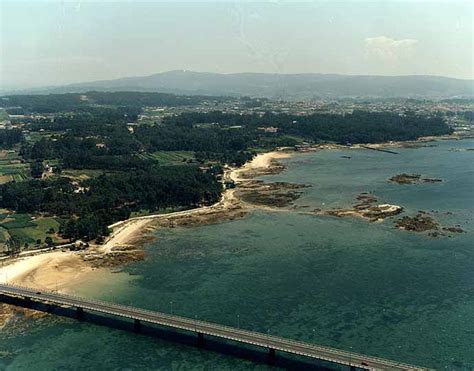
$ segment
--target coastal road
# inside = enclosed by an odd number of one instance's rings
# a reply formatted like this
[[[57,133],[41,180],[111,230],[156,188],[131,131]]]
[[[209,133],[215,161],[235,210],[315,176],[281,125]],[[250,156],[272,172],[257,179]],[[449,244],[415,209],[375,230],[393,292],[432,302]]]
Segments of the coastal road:
[[[278,351],[331,362],[342,365],[352,366],[368,370],[427,370],[423,368],[397,362],[317,345],[235,328],[203,321],[193,320],[188,318],[111,303],[48,291],[39,291],[35,289],[8,284],[0,284],[0,301],[3,296],[31,300],[37,302],[76,308],[79,314],[86,310],[93,312],[131,319],[138,323],[142,322],[159,325],[171,328],[184,330],[198,334],[201,338],[205,335],[260,347],[269,350],[271,355]]]

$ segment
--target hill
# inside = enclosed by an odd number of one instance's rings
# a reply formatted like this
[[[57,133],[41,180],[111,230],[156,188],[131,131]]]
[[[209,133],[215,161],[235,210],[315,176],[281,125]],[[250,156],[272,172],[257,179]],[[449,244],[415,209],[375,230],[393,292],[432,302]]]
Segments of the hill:
[[[37,90],[38,93],[52,93],[83,92],[92,90],[109,91],[147,91],[194,95],[222,95],[245,96],[292,99],[360,97],[385,98],[401,97],[424,98],[474,97],[474,87],[473,80],[465,80],[435,76],[378,76],[319,74],[280,74],[246,73],[225,74],[185,71],[180,70],[161,73],[140,77],[133,77],[74,84],[59,87]]]

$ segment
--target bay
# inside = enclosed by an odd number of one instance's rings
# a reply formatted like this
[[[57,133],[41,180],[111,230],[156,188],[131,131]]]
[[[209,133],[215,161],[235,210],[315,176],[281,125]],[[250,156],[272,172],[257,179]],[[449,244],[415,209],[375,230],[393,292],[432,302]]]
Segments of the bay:
[[[162,229],[156,232],[156,240],[146,246],[146,260],[125,267],[116,282],[101,282],[76,289],[79,294],[244,328],[438,369],[474,369],[474,193],[474,150],[474,140],[430,142],[426,148],[396,148],[397,155],[361,149],[331,150],[296,155],[283,161],[288,168],[280,174],[262,177],[265,181],[281,181],[309,184],[293,209],[253,212],[243,219],[191,228]],[[30,318],[22,331],[7,327],[0,335],[0,368],[11,370],[65,369],[268,369],[266,365],[166,341],[51,316],[39,320]],[[381,223],[370,223],[361,219],[310,215],[306,212],[316,208],[349,207],[360,192],[372,192],[381,202],[404,206],[404,215],[414,215],[420,210],[426,211],[444,226],[461,225],[465,232],[437,238],[395,229],[393,217]],[[415,173],[427,178],[440,178],[442,182],[404,185],[388,182],[388,178],[401,173]]]

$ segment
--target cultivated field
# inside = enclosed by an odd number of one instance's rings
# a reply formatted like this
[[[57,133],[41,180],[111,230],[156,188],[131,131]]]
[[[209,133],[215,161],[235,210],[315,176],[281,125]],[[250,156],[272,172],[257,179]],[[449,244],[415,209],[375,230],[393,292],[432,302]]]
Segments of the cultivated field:
[[[151,153],[144,153],[139,155],[140,158],[145,159],[157,161],[161,165],[183,165],[187,164],[194,159],[194,154],[190,151],[159,151]]]
[[[30,173],[30,169],[29,164],[20,162],[21,160],[16,151],[8,150],[2,150],[0,153],[0,185],[13,180],[20,181],[24,180],[28,178]]]
[[[26,243],[31,246],[35,244],[37,240],[41,240],[41,243],[44,243],[45,238],[49,236],[55,241],[58,241],[56,234],[59,228],[59,223],[55,218],[49,217],[41,217],[32,219],[31,214],[10,214],[4,213],[0,215],[0,243],[4,243],[9,237],[15,237],[20,241],[22,247]]]

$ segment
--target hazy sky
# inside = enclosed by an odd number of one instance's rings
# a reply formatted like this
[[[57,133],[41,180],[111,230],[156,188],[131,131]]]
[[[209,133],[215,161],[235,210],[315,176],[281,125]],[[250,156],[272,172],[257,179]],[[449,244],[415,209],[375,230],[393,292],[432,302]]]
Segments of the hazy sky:
[[[0,0],[1,17],[0,22],[0,88],[18,88],[61,84],[149,74],[178,69],[227,73],[234,72],[269,72],[292,73],[304,72],[395,75],[418,74],[440,75],[461,78],[473,78],[473,1],[467,1],[318,1],[295,2],[285,1],[222,1],[218,2],[182,1],[165,2],[161,1],[12,1]]]

